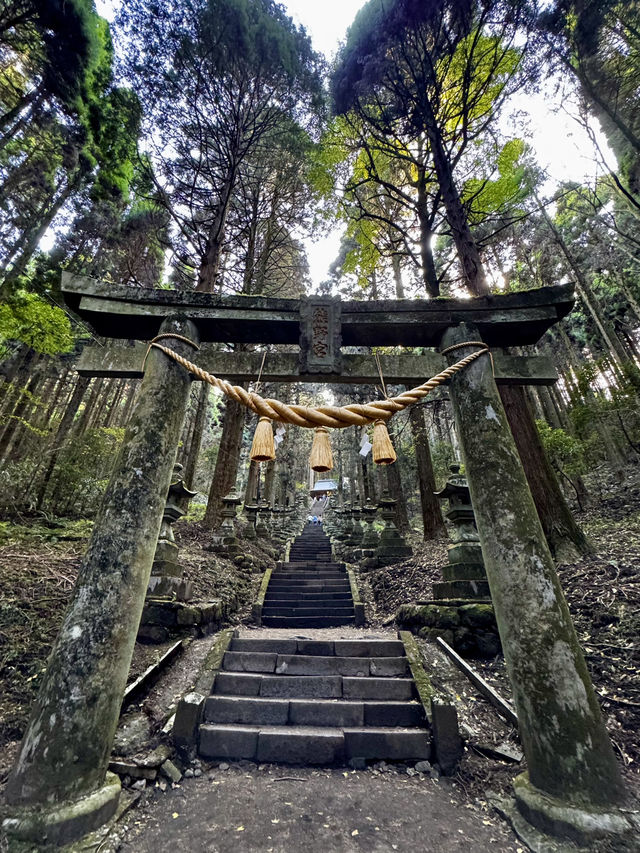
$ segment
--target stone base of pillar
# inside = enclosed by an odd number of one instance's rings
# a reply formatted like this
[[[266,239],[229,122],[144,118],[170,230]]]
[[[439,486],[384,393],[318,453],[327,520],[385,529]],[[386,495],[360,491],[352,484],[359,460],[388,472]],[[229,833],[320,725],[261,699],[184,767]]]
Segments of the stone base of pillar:
[[[142,615],[137,640],[141,642],[152,643],[160,643],[165,642],[172,638],[187,634],[202,636],[208,635],[219,629],[225,613],[221,600],[214,600],[205,604],[190,605],[177,601],[147,599]]]
[[[147,598],[177,600],[183,602],[189,602],[193,597],[193,583],[180,577],[176,577],[164,575],[157,575],[151,574],[149,582]]]
[[[96,791],[72,801],[46,807],[9,807],[3,810],[2,829],[10,839],[39,845],[51,845],[60,846],[77,840],[99,828],[112,818],[118,808],[121,786],[119,777],[113,773],[107,772],[104,785]]]
[[[458,579],[450,581],[436,582],[433,583],[433,595],[435,600],[454,599],[478,600],[490,599],[490,591],[488,581],[476,580],[463,580]]]
[[[402,562],[412,556],[413,552],[411,547],[407,545],[399,545],[397,546],[382,546],[375,550],[375,556],[378,563],[378,567],[382,568],[393,564]]]
[[[589,847],[596,842],[607,842],[620,850],[637,850],[640,833],[640,811],[630,809],[611,807],[583,807],[552,797],[541,791],[531,784],[527,773],[523,773],[514,780],[515,804],[520,814],[531,825],[546,834],[575,842],[582,846]]]
[[[459,654],[465,657],[480,658],[492,658],[501,653],[501,644],[493,607],[490,601],[448,600],[444,601],[419,601],[414,604],[401,605],[396,614],[396,621],[400,629],[408,630],[425,640],[434,643],[437,637],[441,637]]]

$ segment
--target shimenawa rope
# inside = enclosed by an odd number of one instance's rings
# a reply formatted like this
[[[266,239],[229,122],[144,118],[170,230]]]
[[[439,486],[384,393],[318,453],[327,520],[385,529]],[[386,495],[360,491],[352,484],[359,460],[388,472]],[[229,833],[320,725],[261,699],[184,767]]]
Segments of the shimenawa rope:
[[[271,398],[264,398],[241,387],[232,384],[209,373],[162,344],[158,343],[159,339],[172,337],[185,342],[198,349],[197,345],[185,337],[168,333],[154,338],[149,345],[160,350],[201,380],[217,388],[230,398],[241,403],[258,415],[280,423],[292,424],[305,428],[327,427],[340,429],[355,425],[369,425],[377,421],[386,422],[396,413],[421,400],[431,391],[448,380],[485,353],[491,354],[487,345],[481,341],[470,341],[456,344],[442,351],[443,355],[454,350],[469,346],[477,346],[481,348],[457,362],[424,383],[395,397],[364,404],[353,404],[341,407],[327,406],[311,407],[287,404]]]

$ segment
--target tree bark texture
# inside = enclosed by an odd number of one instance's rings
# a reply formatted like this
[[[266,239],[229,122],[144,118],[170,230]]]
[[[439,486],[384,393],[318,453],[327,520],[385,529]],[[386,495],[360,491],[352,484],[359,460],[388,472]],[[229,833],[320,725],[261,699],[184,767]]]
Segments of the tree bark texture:
[[[221,522],[222,498],[235,486],[238,468],[246,410],[241,404],[228,398],[226,404],[221,438],[213,477],[209,493],[207,508],[203,522],[206,529],[215,530]]]
[[[39,487],[36,503],[38,511],[43,507],[48,485],[55,467],[59,454],[71,430],[73,422],[90,382],[90,378],[85,376],[79,376],[71,399],[60,423],[51,449],[46,471]]]
[[[424,409],[418,405],[409,407],[409,419],[414,443],[421,503],[424,539],[429,540],[446,537],[446,530],[442,514],[440,501],[434,495],[436,487],[434,474],[424,415]]]
[[[592,553],[592,549],[585,536],[576,523],[559,486],[556,476],[544,450],[522,386],[503,386],[499,390],[509,424],[529,485],[539,518],[552,553],[559,562],[571,562],[579,556]]]
[[[206,382],[201,382],[197,392],[197,406],[184,467],[184,478],[185,482],[189,488],[193,489],[197,465],[201,447],[206,421],[209,399],[209,391],[210,387]]]

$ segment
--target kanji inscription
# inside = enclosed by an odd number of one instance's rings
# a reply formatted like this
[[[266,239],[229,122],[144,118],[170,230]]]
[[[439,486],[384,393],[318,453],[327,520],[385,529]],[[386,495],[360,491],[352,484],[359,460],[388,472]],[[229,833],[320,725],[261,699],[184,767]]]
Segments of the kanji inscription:
[[[341,355],[340,350],[341,339],[340,334],[340,302],[327,297],[312,298],[302,301],[300,310],[301,322],[300,348],[301,352],[301,372],[334,372],[340,370]]]

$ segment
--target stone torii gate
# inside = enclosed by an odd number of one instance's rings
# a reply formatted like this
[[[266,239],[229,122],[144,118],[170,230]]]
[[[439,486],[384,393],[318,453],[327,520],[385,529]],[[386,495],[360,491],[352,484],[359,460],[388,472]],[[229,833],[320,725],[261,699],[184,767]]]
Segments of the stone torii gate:
[[[483,340],[495,354],[495,380],[489,355],[483,355],[451,380],[450,393],[492,597],[519,720],[528,771],[515,781],[516,801],[524,817],[541,828],[579,838],[590,832],[622,835],[632,832],[622,781],[495,383],[549,384],[556,378],[547,359],[506,357],[500,348],[532,344],[572,309],[572,293],[567,286],[465,300],[345,302],[324,298],[291,300],[146,290],[104,284],[63,274],[63,292],[68,305],[105,338],[142,342],[159,334],[180,336],[162,342],[208,371],[235,381],[256,378],[262,356],[218,353],[206,344],[224,342],[269,343],[300,346],[300,353],[267,354],[262,371],[262,381],[379,382],[373,357],[341,354],[341,346],[448,347]],[[107,767],[193,376],[156,348],[149,351],[143,375],[144,343],[124,343],[85,350],[78,371],[87,375],[143,377],[139,395],[79,573],[78,582],[58,636],[6,792],[9,811],[2,826],[15,837],[61,844],[100,826],[116,811],[120,786]],[[383,357],[385,381],[413,386],[478,348],[470,345],[445,355]]]

